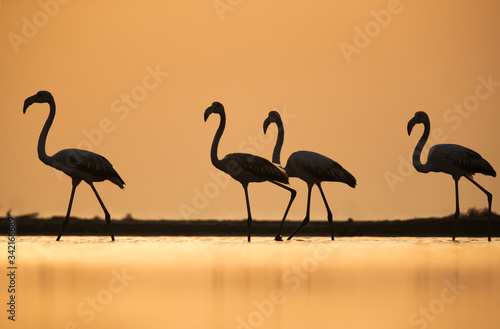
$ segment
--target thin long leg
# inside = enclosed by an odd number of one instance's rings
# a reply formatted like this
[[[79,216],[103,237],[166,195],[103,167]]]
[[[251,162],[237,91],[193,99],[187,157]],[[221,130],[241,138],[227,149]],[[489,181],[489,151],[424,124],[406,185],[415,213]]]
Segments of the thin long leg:
[[[92,183],[88,184],[90,185],[96,196],[105,214],[105,220],[106,220],[110,236],[111,236],[112,241],[115,241],[114,235],[113,235],[111,222],[110,215],[105,206],[97,191]]]
[[[59,241],[62,235],[63,231],[67,225],[68,224],[72,206],[73,201],[76,188],[78,186],[79,182],[80,181],[73,181],[72,184],[72,189],[69,203],[66,216],[61,226],[58,237],[57,237],[56,241]]]
[[[456,228],[458,219],[460,214],[459,203],[459,190],[458,186],[459,178],[453,180],[455,180],[456,207],[456,211],[454,217],[453,233],[452,240],[455,241],[456,233]]]
[[[309,222],[310,212],[310,207],[311,195],[313,184],[309,183],[308,184],[308,193],[307,202],[306,215],[303,221],[297,229],[289,236],[287,240],[289,240],[293,238],[301,228]]]
[[[248,192],[248,183],[242,183],[243,189],[244,187],[245,197],[246,201],[248,218],[247,219],[247,226],[248,242],[252,241],[251,240],[251,229],[252,219],[250,207]]]
[[[321,186],[321,183],[318,183],[317,185],[319,189],[325,205],[327,212],[327,216],[330,226],[331,235],[331,239],[334,240],[333,225],[333,216],[328,204],[324,193]]]
[[[277,182],[271,181],[270,182],[287,190],[291,192],[291,196],[285,212],[280,225],[279,230],[275,238],[276,241],[282,241],[281,231],[286,218],[290,208],[296,196],[296,191],[293,189],[287,186]]]
[[[491,241],[491,212],[492,198],[492,194],[488,191],[485,189],[475,181],[471,178],[466,176],[465,177],[475,185],[482,191],[487,195],[488,201],[488,241]]]

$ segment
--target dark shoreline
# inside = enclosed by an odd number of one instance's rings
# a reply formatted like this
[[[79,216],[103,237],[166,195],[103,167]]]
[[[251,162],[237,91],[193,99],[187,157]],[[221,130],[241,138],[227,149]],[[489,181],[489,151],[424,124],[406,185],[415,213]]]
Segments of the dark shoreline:
[[[121,220],[112,220],[114,236],[247,236],[246,220],[147,220],[123,219]],[[334,221],[334,236],[412,237],[451,237],[453,226],[453,215],[441,218],[421,218],[402,220],[359,221],[354,220],[342,221]],[[63,217],[43,218],[36,218],[32,216],[16,216],[17,236],[30,235],[40,235],[57,236]],[[72,217],[63,235],[84,236],[104,236],[108,235],[107,227],[104,219],[81,219]],[[459,219],[457,227],[457,237],[463,236],[472,237],[486,237],[488,230],[487,216],[482,214],[472,216],[464,215]],[[252,226],[252,236],[275,236],[279,227],[280,221],[254,220]],[[314,221],[307,224],[297,236],[330,236],[328,221]],[[492,237],[500,237],[500,215],[492,214],[491,233]],[[288,236],[301,222],[288,220],[284,225],[283,236]],[[0,234],[4,236],[8,234],[8,218],[3,216],[0,220]]]

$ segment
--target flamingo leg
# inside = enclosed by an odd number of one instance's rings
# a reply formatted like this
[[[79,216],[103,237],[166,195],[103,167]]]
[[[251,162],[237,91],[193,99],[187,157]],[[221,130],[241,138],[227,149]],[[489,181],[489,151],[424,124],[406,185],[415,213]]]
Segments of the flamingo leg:
[[[110,236],[111,236],[112,241],[115,241],[114,235],[113,235],[111,222],[110,215],[105,206],[103,202],[93,184],[93,183],[88,184],[90,185],[96,196],[105,214],[105,220],[106,220]]]
[[[271,181],[270,182],[287,190],[291,192],[291,196],[285,212],[280,225],[279,230],[275,238],[276,241],[282,241],[281,231],[286,218],[290,208],[296,196],[296,191],[293,189],[287,186],[277,182]]]
[[[246,202],[248,218],[247,219],[247,226],[248,242],[252,241],[251,240],[251,229],[252,219],[250,207],[248,191],[248,183],[242,183],[242,185],[244,189]]]
[[[492,198],[492,194],[488,191],[485,189],[475,181],[471,178],[466,176],[465,177],[481,190],[483,192],[487,195],[488,201],[488,241],[491,241],[491,210]]]
[[[456,211],[454,216],[454,220],[453,231],[452,241],[455,241],[456,233],[456,228],[458,219],[460,214],[459,205],[459,190],[458,186],[459,178],[454,178],[455,182],[455,186],[456,204]]]
[[[310,206],[312,187],[315,186],[311,183],[308,183],[308,193],[307,202],[306,215],[303,221],[297,229],[289,236],[287,240],[289,240],[293,238],[299,230],[309,222],[310,216]]]
[[[72,206],[73,201],[76,188],[80,182],[81,181],[75,180],[73,180],[72,183],[72,189],[69,203],[66,216],[61,226],[58,237],[57,237],[56,241],[59,241],[63,232],[63,231],[67,225],[68,224]]]
[[[319,189],[325,205],[327,212],[327,216],[330,226],[331,235],[331,239],[334,240],[333,225],[333,216],[328,204],[324,193],[321,186],[321,183],[318,183],[317,185]]]

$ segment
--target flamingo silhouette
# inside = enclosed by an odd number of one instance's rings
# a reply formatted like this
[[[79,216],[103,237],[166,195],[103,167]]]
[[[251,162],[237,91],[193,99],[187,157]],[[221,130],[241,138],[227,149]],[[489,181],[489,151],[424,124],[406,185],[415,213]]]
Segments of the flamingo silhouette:
[[[61,226],[59,234],[56,240],[59,241],[64,230],[68,223],[76,188],[82,180],[89,184],[96,196],[105,214],[105,217],[112,241],[116,240],[112,232],[110,215],[92,182],[98,182],[108,180],[117,185],[123,190],[125,183],[114,169],[111,163],[105,158],[99,155],[85,150],[75,149],[65,149],[58,152],[52,156],[47,155],[45,149],[47,135],[55,117],[56,110],[54,98],[49,91],[39,91],[38,93],[26,99],[24,103],[23,113],[26,113],[27,108],[34,103],[48,103],[50,107],[50,112],[41,132],[38,143],[38,155],[40,160],[45,164],[63,172],[72,178],[72,190],[66,216]]]
[[[452,240],[455,241],[457,221],[460,213],[459,206],[459,197],[458,182],[461,177],[465,177],[486,194],[488,201],[488,241],[491,241],[490,225],[491,219],[491,212],[492,194],[472,179],[474,173],[480,173],[491,176],[496,177],[496,173],[492,166],[476,152],[463,146],[452,144],[438,144],[431,147],[428,154],[428,158],[426,163],[422,164],[420,158],[422,150],[430,134],[430,121],[428,115],[422,111],[418,111],[408,123],[407,126],[408,135],[410,135],[414,126],[418,124],[424,124],[424,131],[420,139],[415,148],[413,155],[413,164],[416,170],[423,173],[434,172],[441,172],[446,173],[452,176],[455,182],[456,206],[456,211],[454,217],[453,235]]]
[[[288,240],[292,239],[302,227],[308,223],[310,219],[310,210],[311,192],[314,185],[317,185],[325,205],[327,212],[327,217],[330,225],[331,239],[334,240],[333,227],[333,216],[320,183],[326,181],[343,182],[353,188],[356,186],[356,178],[352,175],[339,164],[331,159],[318,153],[307,151],[297,151],[290,155],[284,169],[289,177],[296,177],[306,182],[308,187],[308,191],[306,215],[303,221],[300,225],[288,238]],[[264,133],[266,133],[268,126],[272,123],[276,123],[278,130],[278,135],[272,158],[273,163],[280,165],[280,155],[284,139],[284,129],[280,114],[276,111],[270,111],[268,117],[264,122]],[[283,218],[277,235],[274,240],[281,240],[281,232],[285,218]]]
[[[248,242],[251,242],[251,228],[252,220],[248,192],[248,184],[251,182],[261,182],[268,181],[291,192],[291,197],[283,217],[284,222],[291,205],[296,195],[296,191],[288,186],[284,185],[289,183],[289,179],[284,170],[278,167],[262,157],[244,153],[231,153],[227,155],[222,159],[219,159],[217,153],[218,145],[225,128],[226,122],[226,117],[224,108],[222,104],[218,102],[214,102],[211,106],[207,108],[204,114],[205,123],[211,114],[215,113],[220,115],[220,123],[213,140],[211,148],[211,160],[213,165],[220,170],[228,174],[234,179],[242,184],[245,194],[246,203],[248,216],[247,220]]]

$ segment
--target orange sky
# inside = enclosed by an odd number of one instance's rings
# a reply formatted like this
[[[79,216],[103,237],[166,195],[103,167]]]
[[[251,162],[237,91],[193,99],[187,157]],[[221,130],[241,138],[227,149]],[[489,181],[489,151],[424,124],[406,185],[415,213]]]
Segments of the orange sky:
[[[65,215],[72,180],[39,162],[36,151],[38,136],[48,114],[48,105],[33,105],[24,116],[21,110],[25,98],[45,88],[54,94],[58,112],[46,143],[49,156],[66,147],[87,148],[108,158],[127,184],[123,191],[109,182],[95,184],[114,219],[130,213],[137,218],[247,218],[242,185],[219,173],[210,162],[209,149],[219,122],[216,115],[204,123],[203,112],[216,99],[225,105],[228,120],[218,156],[244,150],[270,159],[275,139],[262,135],[262,123],[272,108],[288,115],[282,161],[296,150],[317,151],[339,162],[359,180],[355,190],[341,183],[324,183],[324,188],[336,219],[389,219],[447,215],[454,212],[454,185],[450,175],[416,173],[407,163],[423,128],[418,126],[408,138],[405,125],[418,109],[429,113],[436,142],[458,143],[476,150],[499,171],[500,103],[500,3],[496,1],[457,2],[413,1],[325,1],[307,2],[273,1],[111,1],[23,1],[3,0],[0,4],[0,88],[2,167],[0,174],[0,212],[24,213],[37,212],[42,216]],[[251,203],[255,219],[281,219],[289,194],[269,183],[250,184]],[[104,216],[89,186],[81,184],[76,193],[72,215],[85,217]],[[461,211],[471,207],[484,208],[487,204],[485,195],[464,179],[461,183]],[[288,218],[300,220],[305,214],[306,183],[294,178],[290,183],[299,193]],[[500,194],[498,179],[477,175],[477,181],[494,194],[493,210],[499,212],[497,198]],[[318,191],[313,190],[312,218],[323,220],[327,216]]]

